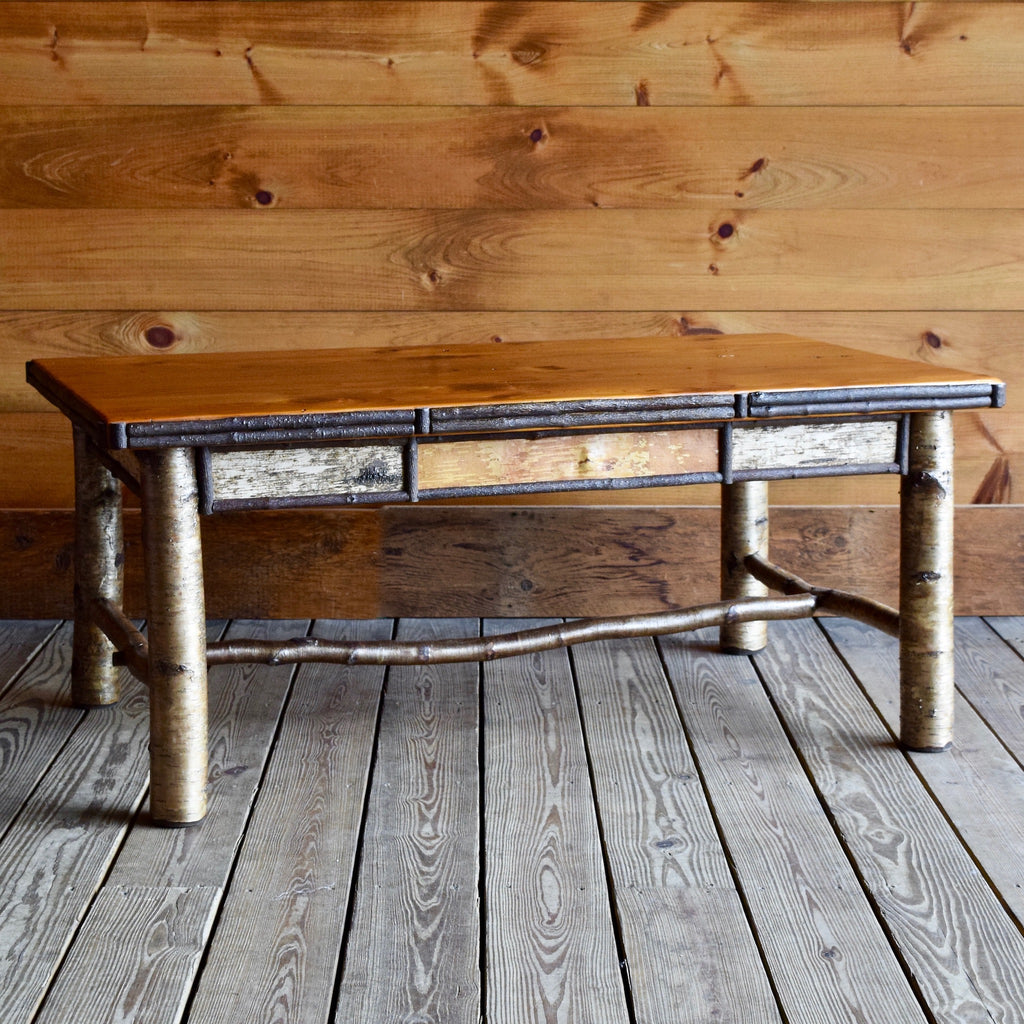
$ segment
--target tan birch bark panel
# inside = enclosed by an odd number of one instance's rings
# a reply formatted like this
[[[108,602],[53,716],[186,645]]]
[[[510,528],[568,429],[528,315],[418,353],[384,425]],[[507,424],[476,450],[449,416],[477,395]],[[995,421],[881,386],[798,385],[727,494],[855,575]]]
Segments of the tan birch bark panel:
[[[781,469],[805,469],[894,463],[897,459],[898,422],[890,421],[841,422],[825,424],[765,425],[754,428],[740,427],[733,430],[733,469],[738,470]]]
[[[0,303],[5,310],[164,308],[279,310],[295,309],[538,310],[672,308],[683,293],[696,305],[725,309],[791,309],[812,302],[818,309],[1018,309],[1024,301],[1024,211],[988,210],[729,210],[721,211],[589,210],[504,211],[124,211],[56,210],[47,213],[48,231],[39,233],[39,213],[25,210],[0,210],[0,231],[7,240],[0,261],[5,286]]]
[[[1024,27],[1017,4],[1000,3],[835,3],[825,4],[687,3],[675,8],[639,8],[625,2],[575,5],[553,2],[522,3],[510,10],[486,2],[396,3],[218,3],[214,9],[167,3],[4,3],[3,59],[8,103],[329,104],[463,103],[627,105],[802,105],[810,94],[820,103],[1015,103],[1024,101],[1024,72],[1018,59]]]
[[[258,450],[211,450],[210,467],[214,501],[310,497],[337,494],[390,493],[404,489],[403,449],[396,445],[361,445],[357,446],[313,448],[289,448]]]
[[[610,479],[636,479],[654,476],[718,471],[718,432],[714,430],[687,430],[575,435],[568,437],[520,438],[421,444],[418,449],[419,485],[422,490],[466,486],[483,487],[535,482],[592,481]]]
[[[0,107],[0,208],[178,209],[487,208],[491,209],[650,208],[740,209],[763,208],[1021,208],[1014,148],[1004,141],[1022,133],[1024,107],[833,107],[823,119],[819,107],[557,107],[553,108],[304,106],[300,107],[142,106]]]

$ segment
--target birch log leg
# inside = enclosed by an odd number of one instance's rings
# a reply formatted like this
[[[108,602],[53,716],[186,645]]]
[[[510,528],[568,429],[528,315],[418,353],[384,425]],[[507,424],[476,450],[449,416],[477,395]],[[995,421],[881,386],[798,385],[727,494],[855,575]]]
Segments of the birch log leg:
[[[120,484],[101,460],[98,451],[77,426],[74,431],[75,489],[74,598],[74,625],[72,667],[72,700],[79,707],[92,707],[112,704],[119,700],[118,674],[113,663],[114,646],[94,621],[92,611],[96,599],[105,598],[120,606],[122,599],[124,549]]]
[[[953,662],[953,437],[950,411],[911,414],[910,419],[908,472],[901,484],[900,645],[901,743],[910,750],[937,751],[950,747],[953,734],[954,673]]]
[[[149,635],[151,811],[155,823],[179,827],[195,823],[205,816],[208,755],[206,636],[201,547],[194,454],[190,449],[172,448],[142,454],[143,541],[145,561]]]
[[[721,508],[721,593],[723,601],[746,597],[765,597],[769,589],[756,580],[744,567],[744,559],[751,554],[758,554],[764,558],[768,555],[768,522],[767,483],[763,481],[746,481],[722,485]],[[762,650],[767,645],[767,623],[763,621],[725,624],[720,628],[720,646],[723,652],[741,654]]]

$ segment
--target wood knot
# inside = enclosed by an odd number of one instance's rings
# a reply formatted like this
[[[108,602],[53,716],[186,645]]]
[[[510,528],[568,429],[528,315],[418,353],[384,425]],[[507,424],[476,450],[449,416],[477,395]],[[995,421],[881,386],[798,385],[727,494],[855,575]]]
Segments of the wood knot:
[[[144,338],[149,345],[156,349],[166,349],[172,347],[177,340],[176,332],[167,325],[160,324],[148,327],[144,332]]]
[[[521,43],[511,52],[511,56],[514,61],[521,66],[527,67],[531,67],[536,65],[543,60],[546,53],[546,48],[542,45],[535,42],[527,41]]]

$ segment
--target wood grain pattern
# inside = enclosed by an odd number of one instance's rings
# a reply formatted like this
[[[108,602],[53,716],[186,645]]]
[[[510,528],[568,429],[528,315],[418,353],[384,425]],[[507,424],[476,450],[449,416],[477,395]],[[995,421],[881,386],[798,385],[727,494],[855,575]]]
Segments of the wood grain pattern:
[[[963,696],[958,694],[956,709],[956,742],[943,758],[920,754],[909,755],[916,770],[972,852],[983,873],[1002,893],[1019,921],[1024,915],[1024,896],[1020,884],[1020,867],[1016,857],[1006,855],[1024,844],[1024,793],[1019,764],[1004,746],[991,744],[991,727]],[[895,641],[846,620],[822,620],[825,631],[894,735],[898,727],[898,687]],[[1020,638],[1016,618],[986,620],[988,624],[957,621],[957,681],[977,696],[998,694],[1007,677],[1017,673],[1015,652],[992,641],[998,634],[1012,644]]]
[[[121,679],[123,698],[116,715],[87,714],[65,747],[68,757],[57,772],[49,772],[21,816],[15,840],[4,845],[4,871],[0,879],[0,946],[9,952],[0,968],[6,1014],[17,1020],[31,1019],[38,1008],[42,989],[60,965],[73,930],[87,908],[145,795],[146,783],[147,702],[142,686],[129,677]]]
[[[894,645],[873,631],[830,620],[826,624],[840,653],[803,630],[775,630],[768,673],[775,706],[759,680],[722,686],[722,718],[733,744],[710,749],[703,775],[729,774],[736,782],[723,793],[703,784],[684,737],[709,689],[700,676],[684,680],[678,705],[666,692],[666,679],[649,641],[603,646],[597,674],[572,656],[586,726],[594,793],[586,783],[561,787],[573,815],[587,809],[602,820],[609,869],[622,857],[628,867],[612,886],[625,940],[636,903],[644,911],[646,960],[632,941],[622,945],[625,969],[613,962],[605,985],[626,985],[632,1007],[617,1020],[672,1024],[691,1019],[729,1022],[871,1020],[879,988],[860,985],[841,1012],[823,1018],[819,991],[850,965],[817,954],[808,928],[810,1006],[791,999],[793,965],[785,964],[766,1007],[755,997],[730,1014],[729,986],[765,971],[759,951],[730,943],[737,881],[752,886],[755,903],[779,903],[784,920],[803,909],[789,902],[786,874],[719,875],[732,833],[718,832],[700,811],[707,791],[727,822],[741,820],[738,844],[745,853],[757,852],[746,821],[763,822],[767,809],[780,811],[778,842],[766,844],[765,857],[776,857],[791,833],[799,840],[811,830],[834,838],[824,857],[808,856],[801,891],[834,893],[833,900],[890,918],[885,945],[930,1023],[960,1024],[988,1018],[1018,1024],[1024,1007],[1020,924],[1024,911],[1019,851],[1024,840],[1024,770],[994,732],[962,700],[957,745],[948,754],[913,757],[912,771],[892,745],[891,714],[896,687]],[[313,843],[273,845],[255,840],[295,791],[303,809],[341,810],[318,795],[335,788],[339,803],[358,802],[375,768],[360,777],[303,771],[290,755],[313,747],[337,766],[350,742],[364,749],[374,716],[348,718],[349,696],[333,702],[327,679],[300,681],[277,731],[276,697],[264,709],[257,675],[233,682],[239,703],[233,742],[250,750],[253,765],[270,765],[267,783],[226,835],[207,827],[180,833],[173,848],[151,842],[169,836],[138,817],[125,824],[127,845],[109,844],[104,862],[119,879],[112,882],[93,856],[83,870],[67,871],[82,847],[71,845],[59,863],[62,879],[19,913],[23,931],[48,921],[47,942],[68,948],[54,979],[24,959],[31,996],[14,1004],[5,990],[4,1024],[28,1024],[38,1019],[103,1020],[103,1010],[128,1008],[121,1020],[170,1022],[176,996],[185,988],[198,929],[181,930],[182,886],[174,871],[202,858],[227,865],[226,882],[244,904],[245,857],[256,854],[270,878],[306,880],[305,868],[334,841],[334,830],[316,831]],[[1001,701],[1006,672],[1018,675],[1022,619],[962,623],[960,672],[980,704]],[[295,980],[265,1017],[248,1016],[245,1024],[284,1020],[326,1024],[337,975],[326,982],[294,957]],[[0,854],[5,879],[33,866],[18,858],[40,838],[34,794],[20,819],[4,831]],[[83,745],[60,740],[39,792],[61,797],[81,772]],[[258,986],[267,961],[255,942],[231,961],[231,984],[244,991]],[[523,666],[505,700],[510,707],[534,708],[552,681]],[[309,918],[289,948],[329,960],[339,948]],[[766,735],[760,716],[737,713],[734,707],[755,694],[783,757],[758,758],[748,742]],[[260,932],[265,920],[223,913],[219,923],[225,939]],[[382,919],[399,921],[400,891],[374,891]],[[451,916],[476,934],[482,924],[471,901],[455,906],[448,900]],[[488,915],[489,928],[525,932],[529,904],[523,918]],[[130,848],[136,865],[151,884],[127,884],[121,862]],[[84,1012],[59,1013],[77,975]],[[73,886],[83,916],[56,914],[52,904],[66,901]],[[536,833],[532,818],[509,826],[506,841]],[[858,936],[845,930],[828,939],[843,954]],[[836,889],[858,859],[867,866],[852,885]],[[53,663],[59,684],[62,658],[48,653],[49,641],[35,660]],[[94,829],[105,829],[110,811],[97,809],[89,820]],[[167,938],[179,939],[184,959],[172,965]],[[147,985],[161,969],[170,967],[171,986]],[[689,879],[715,883],[696,892],[676,885]],[[546,746],[542,763],[555,764],[562,752]],[[490,979],[494,1004],[512,1003]],[[588,846],[578,857],[601,859],[602,849]],[[516,786],[523,781],[515,774],[490,784]],[[197,987],[212,961],[199,957]],[[71,807],[65,807],[56,827],[70,825]],[[336,850],[344,857],[348,841],[338,831]],[[686,1013],[704,995],[707,1012]],[[541,737],[529,736],[527,749],[541,750]],[[107,709],[96,716],[111,722],[121,713]],[[96,963],[96,974],[66,973]],[[347,927],[341,914],[329,923],[332,929]],[[476,993],[464,996],[479,1014]],[[924,925],[920,941],[904,941]],[[239,873],[230,870],[240,846]],[[567,992],[584,981],[567,978]]]
[[[669,309],[605,311],[586,310],[554,311],[275,310],[82,310],[0,311],[0,399],[11,412],[50,408],[24,381],[25,363],[29,358],[175,353],[394,346],[662,336],[683,337],[704,333],[741,334],[794,333],[834,344],[1018,379],[1010,358],[1013,337],[1024,329],[1024,313],[1018,311],[913,310],[909,311],[791,309],[787,310],[681,310],[674,304]]]
[[[516,344],[405,347],[381,350],[335,349],[301,352],[206,353],[187,358],[127,357],[116,359],[72,359],[32,362],[28,377],[64,411],[91,426],[169,424],[247,417],[313,417],[318,413],[404,412],[411,431],[412,409],[440,410],[547,403],[570,406],[574,403],[683,398],[679,406],[688,411],[687,398],[711,398],[730,409],[737,394],[883,388],[914,389],[936,385],[999,385],[999,378],[833,346],[790,334],[725,336],[701,335],[684,340],[659,337],[537,342]],[[446,420],[444,430],[459,431],[459,420]],[[630,423],[630,413],[613,411],[620,422]],[[586,363],[579,362],[580,346],[589,354]],[[991,404],[984,395],[978,406]]]
[[[427,670],[394,667],[389,674],[372,789],[369,796],[362,861],[362,880],[354,909],[334,1020],[339,1022],[370,1020],[444,1020],[456,1024],[477,1024],[480,1017],[480,936],[478,888],[480,838],[478,665],[436,665]],[[476,624],[458,620],[404,621],[398,639],[468,636]]]
[[[820,816],[817,795],[807,781],[749,660],[708,655],[714,639],[709,630],[686,641],[670,637],[659,643],[680,702],[687,709],[686,722],[695,758],[716,813],[717,820],[778,995],[784,1017],[806,1021],[858,1018],[866,1022],[925,1021],[921,1008],[867,901],[860,896],[858,879],[852,868],[840,867],[831,852],[839,840]],[[837,867],[827,884],[816,878],[816,865],[828,860]]]
[[[818,107],[557,107],[540,110],[507,107],[191,106],[167,107],[115,105],[65,107],[0,107],[0,208],[63,209],[175,209],[602,208],[729,209],[780,208],[1021,208],[1014,148],[1004,141],[1021,133],[1022,107],[834,107],[824,119]]]
[[[1024,759],[1024,681],[1020,679],[1019,664],[1013,658],[1004,655],[995,660],[987,651],[984,637],[985,627],[976,623],[968,631],[961,629],[956,636],[959,665],[965,669],[958,673],[958,689],[992,729],[1005,730],[1004,742],[1006,747],[1019,761]]]
[[[283,717],[274,756],[261,786],[260,800],[249,822],[215,939],[189,1017],[197,1022],[296,1020],[327,1021],[358,851],[363,803],[373,750],[384,670],[379,667],[347,668],[319,665],[300,668]],[[316,635],[328,638],[389,639],[390,622],[317,623]],[[238,962],[248,961],[249,983],[239,985]],[[239,634],[253,636],[255,631],[239,627]]]
[[[943,209],[934,211],[892,210],[706,211],[578,210],[499,212],[427,211],[49,211],[43,236],[35,211],[0,210],[0,231],[8,241],[0,255],[0,308],[8,310],[75,308],[90,310],[129,307],[214,309],[537,310],[672,308],[683,292],[693,304],[722,309],[793,309],[813,295],[818,309],[1019,309],[1024,302],[1024,211]]]
[[[1018,5],[1001,3],[837,4],[687,3],[673,9],[603,2],[572,7],[558,2],[527,2],[510,9],[483,2],[425,4],[396,0],[385,5],[356,3],[279,3],[269,7],[229,1],[202,12],[170,3],[3,3],[6,103],[24,104],[115,103],[275,104],[310,103],[408,104],[464,103],[669,105],[677,103],[803,105],[812,94],[821,103],[1024,103],[1024,72],[1018,58],[1024,27]]]
[[[558,1021],[579,1018],[599,1024],[616,1024],[627,1019],[625,996],[619,979],[614,933],[597,824],[590,796],[588,769],[568,657],[564,650],[485,665],[485,817],[488,993],[487,1018],[499,1024],[510,1024],[528,1019]],[[542,624],[534,619],[484,623],[484,633],[526,628]]]
[[[856,692],[856,683],[831,655],[827,640],[813,624],[781,623],[775,631],[784,638],[757,657],[760,672],[840,830],[854,858],[863,883],[876,897],[882,916],[936,1019],[951,1022],[1001,1015],[1002,1008],[1024,1006],[1024,979],[1004,964],[1024,960],[1024,940],[1004,912],[989,885],[959,842],[951,841],[948,824],[933,799],[907,782],[915,770],[880,727],[876,713]],[[979,958],[978,951],[992,941],[1008,950],[1006,962]],[[873,645],[872,658],[894,664],[892,644]],[[913,794],[913,800],[893,799],[894,794]]]
[[[718,513],[716,508],[517,508],[424,506],[373,512],[268,512],[209,517],[205,522],[207,606],[211,615],[376,617],[401,612],[419,615],[617,615],[718,600]],[[772,508],[771,558],[818,584],[853,590],[894,606],[897,599],[897,513],[894,507]],[[0,594],[0,616],[27,618],[71,613],[71,514],[10,511],[0,514],[0,553],[9,572]],[[1024,599],[1024,522],[1018,507],[959,508],[956,518],[956,607],[960,613],[1010,614]],[[139,517],[127,515],[127,603],[130,613],[144,614],[139,567]]]
[[[0,827],[7,828],[22,809],[26,799],[46,772],[58,750],[63,746],[80,723],[85,712],[70,705],[71,626],[63,624],[50,641],[37,663],[28,667],[13,684],[6,688],[0,701],[2,720],[0,727],[0,767],[3,771],[4,784],[0,797]],[[25,654],[15,646],[5,653],[5,666],[9,655]]]
[[[190,989],[209,936],[221,892],[211,888],[185,888],[122,889],[107,886],[99,891],[79,934],[80,941],[66,963],[38,1018],[40,1024],[59,1024],[74,1019],[86,1019],[101,1024],[117,1024],[137,1018],[141,1008],[161,1020],[177,1020],[184,1011]]]
[[[685,336],[694,329],[791,332],[1002,376],[1009,383],[1009,407],[1001,413],[958,416],[957,501],[1012,503],[1024,449],[1024,375],[1019,368],[1024,243],[1015,149],[1024,103],[1024,11],[1018,3],[978,2],[590,4],[316,0],[312,3],[12,2],[0,2],[0,232],[0,411],[40,412],[45,405],[23,382],[24,360],[46,355],[255,349],[667,334]],[[0,507],[67,508],[70,476],[55,426],[4,420]],[[777,503],[881,504],[895,500],[886,477],[851,482],[779,483],[771,491]],[[380,576],[343,563],[343,594],[324,596],[343,615]],[[294,581],[293,558],[262,530],[259,581],[279,573]],[[42,564],[25,566],[15,586],[59,574],[64,542],[55,542]],[[626,494],[629,502],[712,502],[711,491]],[[984,583],[985,560],[962,551]],[[318,545],[298,533],[290,538],[308,553]]]
[[[778,1008],[760,964],[759,955],[691,755],[684,728],[671,697],[653,641],[582,644],[572,651],[597,803],[601,810],[602,834],[609,862],[637,1019],[663,1024],[683,1020],[702,1020],[779,1022]],[[666,962],[675,968],[667,974],[656,966]]]
[[[730,333],[776,333],[794,330],[826,341],[874,352],[1003,376],[1009,384],[1006,410],[963,414],[956,417],[958,501],[1012,502],[1024,443],[1024,375],[1012,355],[1014,338],[1024,333],[1024,316],[1018,312],[827,312],[790,310],[781,312],[507,312],[181,312],[0,312],[0,409],[15,412],[51,410],[52,406],[24,382],[24,362],[32,357],[161,353],[147,338],[147,332],[170,352],[274,350],[350,346],[481,343],[499,338],[506,342],[664,335],[685,338],[697,330]],[[33,421],[6,420],[0,436],[17,439],[4,460],[2,476],[7,507],[69,507],[71,481],[64,427],[53,424],[27,431]],[[895,501],[889,482],[863,478],[857,481],[831,481],[827,484],[775,484],[776,500],[789,504],[831,503],[874,504]],[[677,498],[642,492],[627,496],[630,501],[660,504],[713,502],[717,497],[690,488]],[[52,439],[45,448],[32,449],[36,429]],[[596,500],[576,494],[573,504]],[[605,494],[601,501],[615,501],[617,496]]]
[[[636,433],[600,433],[566,437],[521,438],[455,442],[450,444],[420,444],[418,452],[420,489],[508,484],[543,481],[626,479],[689,473],[718,472],[718,431],[697,429],[683,432],[651,431]]]
[[[0,699],[5,699],[11,688],[21,676],[26,664],[31,661],[34,653],[42,648],[45,641],[52,640],[59,625],[56,621],[43,621],[34,622],[0,622],[0,695],[4,695]],[[10,750],[15,744],[4,744],[0,749]]]

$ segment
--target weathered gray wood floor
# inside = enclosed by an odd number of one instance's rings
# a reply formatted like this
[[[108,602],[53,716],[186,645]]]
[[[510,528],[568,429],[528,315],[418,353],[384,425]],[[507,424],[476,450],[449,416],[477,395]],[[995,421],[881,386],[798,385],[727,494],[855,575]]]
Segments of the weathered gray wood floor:
[[[131,681],[119,707],[82,713],[68,702],[69,630],[51,622],[0,627],[0,954],[0,1018],[7,1024],[338,1022],[342,1024],[692,1022],[956,1022],[1024,1022],[1024,619],[958,621],[958,745],[949,754],[904,756],[894,744],[896,682],[893,642],[847,622],[773,624],[771,648],[754,659],[718,655],[710,635],[597,645],[500,663],[416,669],[222,668],[212,672],[211,816],[196,830],[158,831],[146,823],[146,694]],[[405,637],[472,632],[477,622],[403,621],[396,628]],[[285,637],[306,633],[310,623],[231,623],[228,633]],[[320,635],[388,634],[389,623],[316,623]]]

